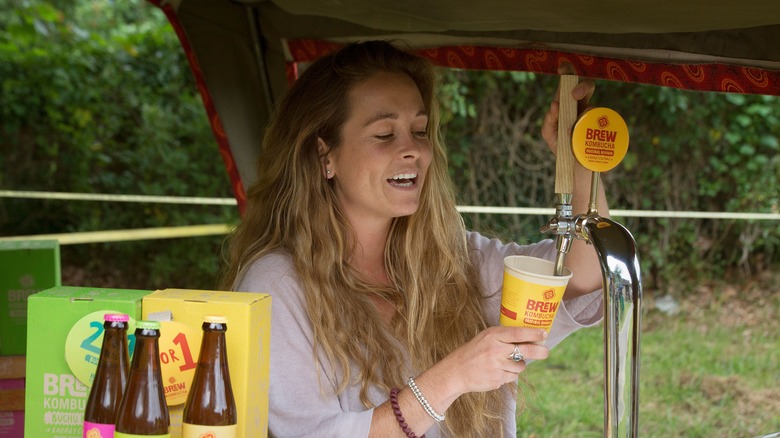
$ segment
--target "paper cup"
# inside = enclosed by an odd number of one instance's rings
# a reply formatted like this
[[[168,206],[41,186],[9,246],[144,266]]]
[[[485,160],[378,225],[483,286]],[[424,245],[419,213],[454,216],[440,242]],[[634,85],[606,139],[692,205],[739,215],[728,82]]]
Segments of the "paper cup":
[[[565,289],[572,274],[569,269],[564,268],[564,275],[560,276],[554,275],[555,266],[554,262],[533,257],[523,256],[509,256],[504,259],[504,276],[500,314],[500,324],[504,326],[514,326],[543,328],[549,332]]]

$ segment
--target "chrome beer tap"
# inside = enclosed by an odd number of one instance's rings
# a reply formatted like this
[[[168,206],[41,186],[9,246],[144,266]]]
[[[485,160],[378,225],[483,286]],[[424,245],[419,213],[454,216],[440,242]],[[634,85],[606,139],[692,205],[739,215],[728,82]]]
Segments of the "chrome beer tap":
[[[560,90],[561,110],[559,124],[556,166],[556,215],[539,231],[555,234],[557,242],[556,275],[562,272],[564,260],[574,237],[593,245],[599,259],[603,278],[604,308],[604,436],[613,438],[622,437],[634,437],[638,435],[641,310],[642,289],[640,267],[635,239],[625,227],[611,219],[599,216],[597,206],[600,173],[616,166],[625,155],[628,145],[628,131],[624,121],[616,112],[606,108],[592,108],[576,121],[576,102],[571,103],[571,90],[577,81],[577,76],[562,76]],[[573,216],[571,203],[573,178],[573,155],[587,169],[592,171],[590,202],[586,213]],[[575,115],[571,119],[572,106]]]

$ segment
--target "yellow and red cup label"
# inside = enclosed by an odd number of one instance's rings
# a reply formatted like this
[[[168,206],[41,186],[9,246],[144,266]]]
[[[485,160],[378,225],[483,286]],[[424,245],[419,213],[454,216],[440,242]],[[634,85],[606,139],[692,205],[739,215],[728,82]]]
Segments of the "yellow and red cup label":
[[[579,163],[588,170],[595,172],[604,172],[612,169],[622,161],[627,152],[629,141],[628,129],[625,120],[616,112],[608,108],[598,107],[589,110],[580,116],[573,129],[572,136],[572,150]]]
[[[565,268],[565,276],[554,276],[554,263],[549,261],[532,257],[520,256],[510,256],[505,259],[504,277],[499,323],[504,326],[513,326],[542,328],[549,332],[571,275],[569,270]]]

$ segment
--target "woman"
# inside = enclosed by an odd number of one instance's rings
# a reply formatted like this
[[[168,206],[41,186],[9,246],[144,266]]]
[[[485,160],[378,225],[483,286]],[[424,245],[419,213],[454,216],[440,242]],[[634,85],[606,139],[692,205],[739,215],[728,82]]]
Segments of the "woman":
[[[595,251],[576,241],[566,259],[574,274],[545,347],[545,330],[497,326],[504,256],[517,253],[552,259],[556,251],[550,240],[533,245],[504,244],[467,231],[456,208],[439,131],[433,69],[427,61],[382,41],[351,45],[310,65],[281,102],[264,138],[256,182],[248,189],[246,214],[232,239],[223,288],[270,293],[273,297],[269,402],[269,432],[275,437],[296,437],[511,436],[515,435],[515,384],[526,363],[507,360],[517,343],[525,359],[546,359],[548,349],[577,328],[598,322],[601,314],[601,294],[588,294],[602,285]],[[574,211],[586,211],[589,185],[588,172],[578,168]],[[558,106],[554,101],[544,123],[543,136],[554,150]],[[586,101],[593,90],[593,82],[582,82],[572,93]]]

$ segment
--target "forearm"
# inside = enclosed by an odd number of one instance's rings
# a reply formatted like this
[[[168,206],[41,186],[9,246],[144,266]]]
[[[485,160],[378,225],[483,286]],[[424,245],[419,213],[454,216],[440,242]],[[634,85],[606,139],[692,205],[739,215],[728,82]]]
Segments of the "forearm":
[[[417,386],[434,411],[440,415],[446,415],[446,411],[456,399],[466,393],[496,390],[509,383],[515,384],[519,375],[525,368],[525,362],[508,360],[507,355],[513,352],[513,348],[518,348],[521,354],[528,360],[547,359],[549,351],[541,342],[547,335],[546,330],[521,327],[489,327],[439,361],[430,368],[415,378]],[[398,401],[401,412],[407,425],[419,437],[434,425],[435,420],[426,412],[409,388],[405,387],[398,395]],[[370,437],[401,437],[405,436],[388,401],[374,410],[371,423]]]
[[[445,372],[437,368],[443,368],[441,362],[415,378],[415,383],[437,414],[445,415],[445,412],[460,394],[447,383],[448,379]],[[418,437],[423,435],[435,422],[418,401],[410,388],[405,385],[398,394],[397,399],[401,414],[408,428]],[[401,438],[407,436],[403,431],[389,400],[374,410],[371,424],[370,437],[397,437]]]

